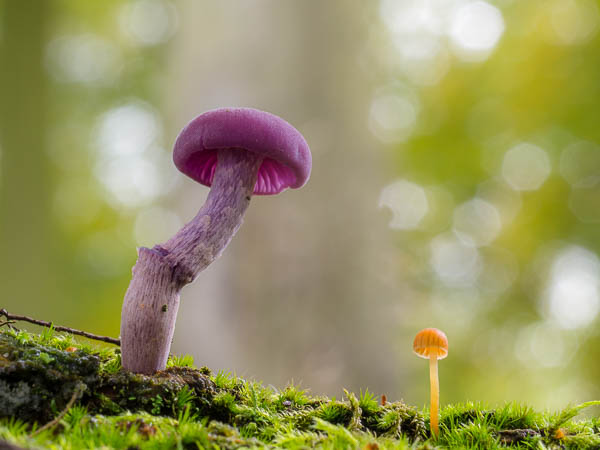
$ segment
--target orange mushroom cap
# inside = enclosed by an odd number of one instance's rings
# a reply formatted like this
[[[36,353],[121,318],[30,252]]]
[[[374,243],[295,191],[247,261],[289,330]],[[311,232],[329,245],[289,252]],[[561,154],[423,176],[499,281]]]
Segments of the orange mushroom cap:
[[[414,340],[413,347],[413,352],[420,357],[428,359],[432,353],[434,349],[437,354],[437,359],[443,359],[447,357],[448,353],[448,341],[445,333],[438,329],[434,328],[427,328],[418,332]]]

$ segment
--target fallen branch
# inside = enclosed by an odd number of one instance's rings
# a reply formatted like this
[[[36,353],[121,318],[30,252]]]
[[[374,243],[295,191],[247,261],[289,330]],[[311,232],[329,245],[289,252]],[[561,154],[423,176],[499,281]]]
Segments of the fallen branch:
[[[66,332],[77,335],[83,336],[90,339],[104,342],[120,346],[120,340],[115,338],[97,335],[83,331],[62,326],[57,326],[52,323],[24,316],[10,314],[4,309],[0,309],[0,316],[6,317],[7,321],[1,325],[11,324],[15,321],[23,321],[42,326],[52,328],[57,331]]]
[[[71,408],[79,396],[83,391],[86,385],[79,383],[76,387],[71,398],[62,412],[54,419],[38,429],[31,433],[29,437],[34,437],[43,431],[53,427],[58,424]]]

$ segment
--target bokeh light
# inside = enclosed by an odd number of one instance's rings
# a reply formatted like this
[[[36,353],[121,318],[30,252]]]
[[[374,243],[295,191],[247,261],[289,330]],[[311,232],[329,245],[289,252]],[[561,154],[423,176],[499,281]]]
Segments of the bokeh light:
[[[47,66],[51,74],[59,81],[69,83],[84,83],[104,85],[115,82],[122,67],[122,59],[118,47],[103,37],[92,34],[82,34],[84,35],[64,36],[55,39],[48,44],[47,51]]]
[[[568,247],[558,254],[553,262],[544,306],[546,314],[562,328],[567,329],[573,329],[588,326],[594,321],[600,310],[600,263],[597,256],[588,250],[581,247]]]
[[[417,228],[427,213],[429,208],[427,197],[423,188],[414,183],[404,180],[398,180],[387,186],[382,190],[379,201],[379,206],[389,208],[393,215],[388,227],[395,229],[408,230]]]
[[[391,143],[404,141],[410,136],[416,125],[419,112],[419,104],[418,99],[413,92],[399,86],[382,89],[374,98],[371,105],[369,117],[369,123],[371,131],[382,141]]]
[[[549,323],[534,323],[520,330],[516,340],[514,349],[517,357],[526,368],[535,365],[545,368],[559,367],[564,364],[568,363],[576,351],[576,343],[570,342],[561,330]]]
[[[100,121],[98,132],[98,144],[102,157],[109,159],[143,154],[160,136],[162,132],[160,123],[154,110],[147,103],[136,101],[113,109],[104,114]]]
[[[552,0],[546,5],[552,30],[551,41],[560,45],[579,45],[588,41],[597,33],[600,25],[600,16],[597,3],[591,0]]]
[[[173,172],[162,169],[170,166],[170,155],[158,146],[162,131],[158,118],[153,109],[143,102],[131,102],[106,112],[100,119],[97,131],[97,146],[98,150],[95,171],[97,178],[118,203],[131,207],[147,204],[159,196],[168,194],[174,185],[175,180]]]
[[[551,164],[546,152],[538,146],[528,143],[520,143],[508,150],[505,155],[502,166],[502,174],[507,183],[515,190],[524,191],[536,190],[544,183],[551,172]]]
[[[119,19],[119,24],[123,32],[136,44],[147,46],[152,46],[163,43],[170,39],[175,32],[179,23],[177,10],[171,2],[159,0],[137,0],[132,2],[128,2],[124,4],[120,12]]]
[[[517,215],[522,204],[519,192],[515,190],[500,177],[484,181],[477,186],[477,197],[489,203],[495,207],[500,216],[503,225],[510,224]]]
[[[438,38],[427,34],[415,34],[407,35],[399,34],[394,37],[393,42],[399,56],[398,67],[410,82],[420,85],[429,86],[437,84],[449,70],[450,62],[450,55]]]
[[[560,173],[573,188],[589,188],[594,186],[600,182],[600,146],[588,141],[579,141],[571,144],[562,151],[560,161]]]
[[[431,254],[430,263],[438,278],[444,283],[450,286],[469,286],[474,284],[481,270],[481,262],[477,248],[472,243],[467,243],[459,239],[453,233],[447,233],[436,237],[431,241],[430,248]]]
[[[504,32],[505,26],[502,14],[499,9],[487,2],[458,0],[450,1],[428,0],[418,1],[414,0],[404,1],[382,0],[380,4],[380,14],[383,21],[392,34],[394,43],[404,63],[417,63],[417,69],[408,69],[408,74],[420,74],[421,77],[413,76],[409,78],[420,84],[433,84],[441,79],[448,68],[446,63],[439,63],[447,58],[442,48],[446,45],[444,37],[449,40],[453,51],[457,57],[463,60],[473,62],[485,60],[493,50]]]
[[[476,1],[472,2],[468,2],[456,8],[452,15],[449,34],[451,40],[459,57],[467,61],[481,61],[487,58],[498,42],[504,31],[504,22],[502,14],[498,8],[484,1]]]
[[[502,226],[499,212],[492,204],[479,198],[475,198],[458,206],[454,212],[454,225],[453,230],[458,237],[465,242],[479,246],[489,245],[494,241],[500,232]]]

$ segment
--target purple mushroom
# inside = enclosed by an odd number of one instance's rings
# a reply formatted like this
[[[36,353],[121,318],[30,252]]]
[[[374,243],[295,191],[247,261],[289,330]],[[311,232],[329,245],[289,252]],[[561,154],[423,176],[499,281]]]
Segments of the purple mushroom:
[[[193,280],[220,255],[240,226],[252,195],[275,195],[288,188],[300,188],[309,178],[311,167],[311,155],[308,145],[300,133],[283,119],[268,113],[249,108],[223,108],[206,112],[192,120],[180,133],[175,143],[173,157],[175,164],[180,171],[202,184],[212,186],[206,201],[196,216],[168,241],[152,248],[139,248],[137,261],[133,269],[133,276],[123,302],[121,325],[122,366],[130,372],[150,374],[165,368],[173,335],[181,289]]]

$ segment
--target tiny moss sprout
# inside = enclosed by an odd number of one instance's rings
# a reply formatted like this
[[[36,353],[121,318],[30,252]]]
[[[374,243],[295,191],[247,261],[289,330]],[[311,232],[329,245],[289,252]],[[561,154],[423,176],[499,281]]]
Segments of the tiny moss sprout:
[[[167,367],[185,367],[194,368],[194,360],[193,356],[187,354],[185,355],[171,355],[168,360]]]

